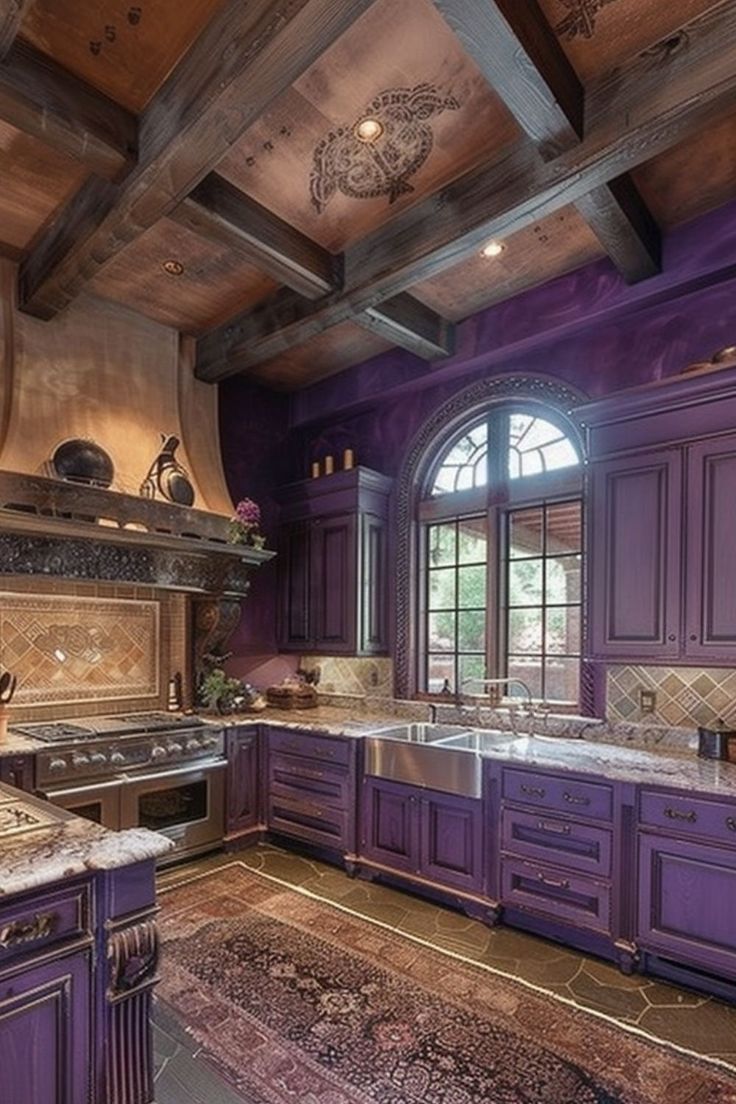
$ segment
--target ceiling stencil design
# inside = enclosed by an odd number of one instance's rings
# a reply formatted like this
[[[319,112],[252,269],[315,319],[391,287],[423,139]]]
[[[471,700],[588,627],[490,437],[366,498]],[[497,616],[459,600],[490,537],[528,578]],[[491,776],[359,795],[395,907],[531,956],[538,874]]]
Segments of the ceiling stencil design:
[[[433,148],[434,136],[430,121],[446,111],[460,109],[460,101],[431,84],[424,83],[411,88],[403,87],[385,90],[378,94],[352,124],[329,133],[315,148],[310,179],[310,195],[316,210],[321,213],[338,190],[348,197],[363,199],[387,196],[390,205],[401,196],[414,190],[409,180],[425,163]]]
[[[555,29],[558,35],[569,41],[579,36],[588,39],[592,38],[595,32],[596,19],[601,8],[617,0],[558,0],[568,10],[566,15],[556,24]]]

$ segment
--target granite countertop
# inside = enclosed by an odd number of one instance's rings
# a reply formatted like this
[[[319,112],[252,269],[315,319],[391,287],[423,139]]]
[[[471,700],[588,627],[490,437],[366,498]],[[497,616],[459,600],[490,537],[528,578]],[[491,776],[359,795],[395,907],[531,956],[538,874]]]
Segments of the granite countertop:
[[[166,854],[174,844],[164,836],[143,828],[112,831],[11,787],[0,784],[0,803],[18,803],[48,815],[52,823],[15,835],[0,836],[0,899],[87,872],[114,869]]]
[[[33,754],[49,746],[42,741],[8,731],[0,740],[0,757],[6,756],[28,754]]]

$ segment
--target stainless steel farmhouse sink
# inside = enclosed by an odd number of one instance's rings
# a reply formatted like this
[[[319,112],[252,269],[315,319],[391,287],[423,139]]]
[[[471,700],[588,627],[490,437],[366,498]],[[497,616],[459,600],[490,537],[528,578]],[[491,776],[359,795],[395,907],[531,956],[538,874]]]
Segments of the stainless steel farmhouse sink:
[[[365,738],[365,773],[372,776],[464,796],[481,797],[481,757],[466,750],[444,747],[440,741],[464,735],[463,730],[452,726],[440,726],[417,724],[388,728]]]
[[[442,739],[441,746],[447,749],[456,749],[483,754],[492,751],[498,751],[510,747],[517,739],[513,734],[505,731],[485,730],[475,730],[461,733]]]

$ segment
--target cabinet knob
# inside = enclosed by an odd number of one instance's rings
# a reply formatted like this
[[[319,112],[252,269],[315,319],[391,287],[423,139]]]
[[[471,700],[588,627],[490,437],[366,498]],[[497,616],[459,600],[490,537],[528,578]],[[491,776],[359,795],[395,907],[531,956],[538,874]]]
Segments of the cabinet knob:
[[[676,634],[673,633],[669,634],[668,639],[669,641],[674,642],[676,639]]]
[[[695,634],[691,634],[689,639],[692,641],[696,641],[697,639],[697,635]]]

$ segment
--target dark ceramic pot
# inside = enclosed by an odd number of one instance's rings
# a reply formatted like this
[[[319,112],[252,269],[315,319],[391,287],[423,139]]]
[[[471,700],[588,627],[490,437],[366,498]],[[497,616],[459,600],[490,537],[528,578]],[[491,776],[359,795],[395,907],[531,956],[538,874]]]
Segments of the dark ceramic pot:
[[[69,481],[105,488],[109,488],[114,476],[114,465],[108,453],[94,442],[83,439],[70,439],[59,444],[54,451],[51,462],[53,470],[58,478]]]

